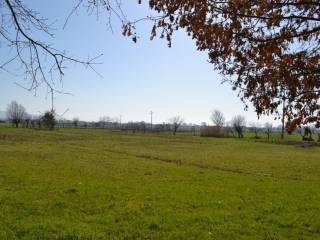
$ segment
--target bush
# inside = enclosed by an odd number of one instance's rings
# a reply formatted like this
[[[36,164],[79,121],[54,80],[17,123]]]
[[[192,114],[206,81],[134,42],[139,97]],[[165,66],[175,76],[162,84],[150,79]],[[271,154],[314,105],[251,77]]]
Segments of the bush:
[[[45,127],[51,129],[49,130],[53,130],[56,124],[56,121],[54,112],[48,111],[47,112],[46,111],[42,117],[41,116],[41,121]]]

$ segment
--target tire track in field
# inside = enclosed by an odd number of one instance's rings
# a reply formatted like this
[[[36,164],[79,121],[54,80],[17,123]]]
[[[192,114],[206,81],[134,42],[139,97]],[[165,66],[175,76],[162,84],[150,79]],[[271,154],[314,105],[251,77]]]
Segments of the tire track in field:
[[[159,161],[159,162],[175,164],[179,166],[196,167],[196,168],[212,170],[220,171],[239,174],[252,176],[261,177],[270,177],[277,178],[271,174],[260,174],[249,172],[244,171],[239,169],[234,169],[216,166],[211,166],[207,164],[195,163],[190,163],[182,162],[181,160],[177,160],[166,158],[165,158],[143,154],[136,154],[117,150],[107,149],[103,149],[106,151],[112,153],[119,154],[132,157],[145,159],[148,160]],[[296,178],[291,178],[287,177],[289,178],[284,178],[282,179],[298,180],[302,180],[304,179]]]
[[[154,156],[143,154],[138,154],[121,151],[117,150],[109,149],[103,149],[106,151],[112,153],[139,158],[147,160],[159,161],[159,162],[175,164],[178,166],[193,167],[201,169],[203,169],[219,171],[223,172],[239,174],[248,176],[261,177],[271,178],[276,179],[283,180],[302,181],[306,181],[311,182],[314,180],[307,180],[300,177],[294,176],[280,177],[282,176],[276,176],[272,174],[264,173],[256,173],[244,171],[239,169],[235,169],[223,167],[208,165],[209,164],[194,163],[190,163],[184,162],[181,160],[172,159]]]

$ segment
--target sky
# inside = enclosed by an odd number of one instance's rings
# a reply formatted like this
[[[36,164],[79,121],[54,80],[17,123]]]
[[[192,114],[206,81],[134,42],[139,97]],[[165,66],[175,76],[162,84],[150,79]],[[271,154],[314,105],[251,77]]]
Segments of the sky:
[[[277,124],[272,116],[262,116],[259,121],[251,104],[248,111],[244,111],[244,105],[237,96],[237,92],[231,90],[231,86],[227,84],[221,84],[222,77],[207,60],[207,53],[196,51],[195,42],[182,31],[178,32],[174,35],[172,48],[168,48],[166,41],[158,39],[150,41],[151,23],[142,22],[136,27],[140,38],[136,44],[130,39],[122,36],[119,22],[114,18],[112,22],[113,32],[108,29],[106,15],[102,13],[98,16],[87,14],[84,7],[71,17],[65,29],[63,27],[65,20],[77,1],[57,0],[53,1],[33,0],[25,0],[26,5],[36,10],[55,24],[54,39],[48,39],[57,49],[66,49],[72,56],[82,59],[103,54],[99,59],[100,64],[95,67],[100,76],[91,70],[75,64],[68,64],[60,89],[71,94],[56,94],[54,100],[56,112],[60,115],[68,109],[64,117],[70,119],[77,117],[81,120],[96,121],[102,116],[121,117],[123,122],[132,121],[150,121],[150,111],[154,111],[153,118],[154,123],[166,122],[172,116],[181,115],[187,123],[199,124],[203,122],[210,123],[210,114],[213,109],[218,109],[223,112],[227,120],[238,114],[244,115],[248,122],[258,122],[262,124],[268,121]],[[28,112],[34,114],[41,113],[51,108],[51,99],[47,94],[45,88],[39,88],[36,95],[19,87],[14,83],[25,84],[22,76],[16,76],[0,71],[1,86],[0,91],[0,110],[4,111],[8,103],[14,100],[24,105]],[[129,19],[136,19],[151,14],[146,6],[140,6],[134,1],[125,0],[123,8]],[[5,46],[1,45],[0,52],[4,50]]]

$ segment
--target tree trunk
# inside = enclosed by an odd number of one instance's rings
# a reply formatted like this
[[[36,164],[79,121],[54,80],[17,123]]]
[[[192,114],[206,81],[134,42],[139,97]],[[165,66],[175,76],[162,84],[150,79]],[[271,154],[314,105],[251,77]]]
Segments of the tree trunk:
[[[283,105],[282,120],[282,124],[281,137],[282,141],[284,139],[285,129],[285,98],[283,98]]]

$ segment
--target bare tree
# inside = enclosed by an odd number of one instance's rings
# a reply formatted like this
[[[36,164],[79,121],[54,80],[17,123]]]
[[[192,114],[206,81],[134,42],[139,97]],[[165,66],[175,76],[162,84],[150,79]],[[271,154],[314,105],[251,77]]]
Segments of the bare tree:
[[[23,126],[27,128],[29,128],[31,121],[32,117],[28,114],[25,114],[23,122]]]
[[[212,111],[211,115],[211,119],[214,125],[219,128],[222,129],[225,124],[225,118],[223,114],[220,110],[214,109],[216,110]]]
[[[272,131],[272,127],[273,127],[271,123],[265,123],[265,129],[267,136],[268,142],[270,139],[270,135]]]
[[[104,128],[111,122],[111,118],[108,116],[102,116],[101,118],[100,116],[99,122],[101,127]]]
[[[251,131],[255,134],[254,138],[257,139],[261,138],[259,137],[260,127],[259,123],[251,122],[250,125]]]
[[[233,117],[231,121],[231,123],[234,129],[237,133],[238,134],[238,138],[243,138],[243,131],[245,127],[246,122],[245,117],[241,115],[236,115],[238,116]]]
[[[6,112],[8,120],[18,128],[20,123],[24,120],[24,118],[26,115],[26,111],[24,107],[20,103],[19,105],[16,101],[12,101],[7,107],[7,111]]]
[[[55,48],[53,44],[46,39],[53,39],[56,28],[47,18],[40,15],[40,13],[28,7],[24,0],[0,0],[0,48],[8,49],[8,54],[0,59],[0,70],[5,71],[10,73],[17,70],[17,65],[21,69],[20,73],[25,75],[26,84],[17,84],[30,91],[35,91],[41,84],[45,84],[48,88],[48,92],[53,90],[57,91],[56,86],[63,77],[68,63],[77,63],[82,65],[95,71],[93,66],[99,63],[95,61],[103,54],[85,59],[81,59],[74,57],[65,50]],[[99,0],[95,1],[87,0],[77,0],[69,15],[65,21],[64,28],[72,15],[76,13],[78,9],[82,7],[86,8],[89,15],[94,14],[98,14],[102,11],[107,14],[109,21],[108,25],[111,25],[111,16],[116,17],[124,26],[126,19],[121,9],[121,1],[115,0]]]
[[[184,120],[181,116],[175,116],[171,118],[170,117],[169,121],[172,125],[173,134],[175,135],[180,126],[183,124]]]

